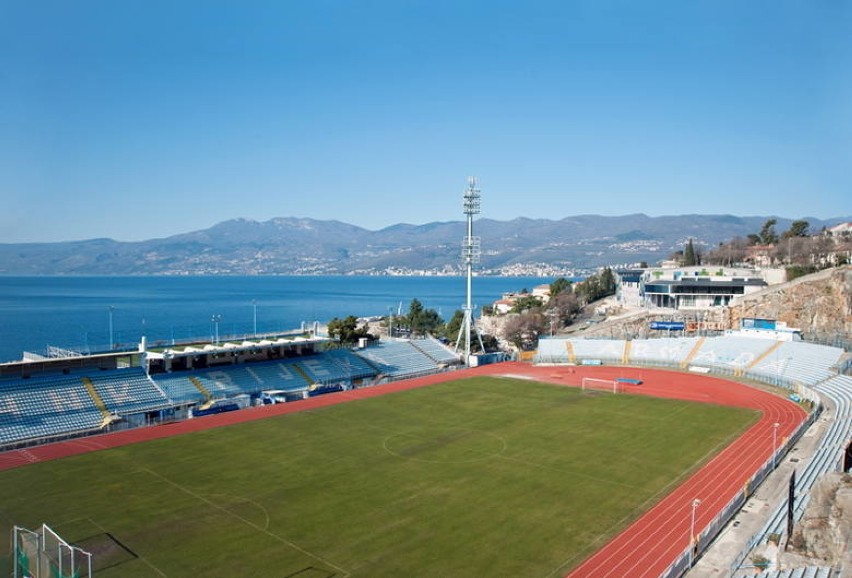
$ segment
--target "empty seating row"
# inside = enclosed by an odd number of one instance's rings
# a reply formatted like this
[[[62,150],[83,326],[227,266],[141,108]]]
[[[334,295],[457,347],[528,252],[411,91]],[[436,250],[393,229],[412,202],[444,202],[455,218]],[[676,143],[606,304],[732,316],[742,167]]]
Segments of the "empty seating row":
[[[707,337],[691,360],[692,364],[726,367],[737,369],[745,369],[757,360],[771,348],[778,345],[778,341],[734,336],[721,336],[717,337]]]
[[[378,344],[359,351],[358,355],[367,359],[375,365],[383,374],[398,377],[437,371],[439,368],[435,361],[408,341],[383,341]]]
[[[79,376],[52,376],[47,378],[33,379],[4,379],[0,391],[0,444],[8,444],[30,439],[38,439],[96,429],[102,425],[104,416],[98,408]]]
[[[206,399],[204,393],[189,379],[189,375],[183,373],[179,374],[164,374],[152,376],[154,382],[176,406],[203,403]]]
[[[754,578],[831,578],[833,575],[832,567],[812,566],[808,567],[791,568],[780,570],[765,571],[754,575]]]
[[[625,344],[625,340],[595,339],[572,339],[571,341],[575,357],[579,360],[588,359],[619,362],[623,359]]]
[[[428,337],[423,339],[413,340],[410,342],[437,363],[442,364],[448,364],[459,363],[460,359],[459,355],[455,352],[436,339]]]
[[[777,377],[811,386],[831,377],[837,373],[832,369],[839,361],[845,351],[839,348],[803,342],[784,342],[771,354],[751,368],[749,372],[770,377]]]
[[[656,362],[678,364],[685,360],[697,343],[697,338],[673,337],[663,337],[655,339],[636,339],[632,341],[629,358],[630,362]]]
[[[145,373],[141,368],[131,368],[93,374],[89,378],[95,390],[111,413],[118,414],[125,414],[159,410],[172,406],[171,402],[166,396]]]
[[[570,361],[566,341],[568,340],[561,338],[552,338],[550,339],[542,339],[539,341],[538,348],[535,358],[536,363],[567,363]]]
[[[10,444],[27,440],[42,439],[100,429],[104,421],[102,413],[96,407],[88,409],[59,414],[55,413],[38,415],[30,414],[19,414],[10,419],[0,419],[0,445]]]

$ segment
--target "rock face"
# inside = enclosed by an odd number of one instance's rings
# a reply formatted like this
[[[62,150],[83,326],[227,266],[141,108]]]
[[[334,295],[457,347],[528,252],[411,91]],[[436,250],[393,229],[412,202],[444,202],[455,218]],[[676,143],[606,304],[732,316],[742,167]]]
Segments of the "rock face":
[[[833,341],[838,337],[848,340],[852,334],[852,265],[818,272],[780,285],[775,285],[761,291],[734,300],[728,310],[727,325],[731,328],[738,328],[741,319],[750,317],[772,319],[786,322],[788,326],[801,329],[807,338]]]
[[[810,494],[811,498],[807,509],[801,520],[796,526],[788,546],[787,563],[800,565],[805,562],[835,566],[852,563],[852,476],[835,472],[827,474],[816,483]]]

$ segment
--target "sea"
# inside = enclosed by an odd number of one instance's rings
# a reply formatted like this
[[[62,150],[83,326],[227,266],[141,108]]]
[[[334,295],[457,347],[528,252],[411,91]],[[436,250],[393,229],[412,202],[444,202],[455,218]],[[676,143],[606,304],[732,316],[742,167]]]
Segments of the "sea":
[[[412,300],[417,299],[427,308],[435,310],[446,321],[465,303],[466,278],[462,277],[428,276],[168,276],[124,277],[114,276],[0,277],[0,362],[19,360],[25,351],[45,355],[50,348],[87,353],[109,350],[111,341],[115,348],[135,349],[144,335],[150,345],[166,345],[194,339],[236,339],[264,333],[281,333],[325,323],[336,317],[367,317],[406,313]],[[473,301],[476,308],[492,303],[508,292],[515,292],[552,282],[552,277],[488,277],[473,278]]]

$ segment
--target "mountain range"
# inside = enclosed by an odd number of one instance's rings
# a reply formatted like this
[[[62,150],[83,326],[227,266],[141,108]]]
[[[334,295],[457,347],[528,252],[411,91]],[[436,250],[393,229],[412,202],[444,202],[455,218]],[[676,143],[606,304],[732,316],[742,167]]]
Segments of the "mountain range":
[[[451,274],[460,272],[461,243],[466,234],[465,221],[435,222],[421,225],[399,224],[376,231],[337,221],[287,217],[260,221],[239,218],[222,222],[207,229],[156,239],[134,242],[97,239],[52,243],[0,244],[0,275],[193,275],[220,274],[241,275],[266,274]],[[654,264],[681,249],[690,237],[697,248],[707,250],[734,237],[757,233],[770,216],[690,215],[652,217],[642,214],[619,216],[579,215],[558,220],[519,218],[507,221],[480,219],[474,222],[474,234],[481,239],[482,255],[477,270],[484,274],[568,274],[587,271],[606,265],[628,265],[643,261]],[[807,217],[812,233],[852,218],[842,217],[824,220]],[[777,218],[776,230],[779,234],[788,228],[793,219]]]

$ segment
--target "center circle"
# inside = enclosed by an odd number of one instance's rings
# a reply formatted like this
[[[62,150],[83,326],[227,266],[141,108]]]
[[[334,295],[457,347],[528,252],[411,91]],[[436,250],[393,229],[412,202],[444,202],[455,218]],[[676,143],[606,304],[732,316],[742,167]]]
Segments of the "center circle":
[[[508,448],[505,439],[498,435],[487,432],[460,428],[453,428],[430,432],[394,434],[384,439],[384,449],[393,455],[410,460],[431,463],[462,463],[480,461],[494,457],[504,452]]]

